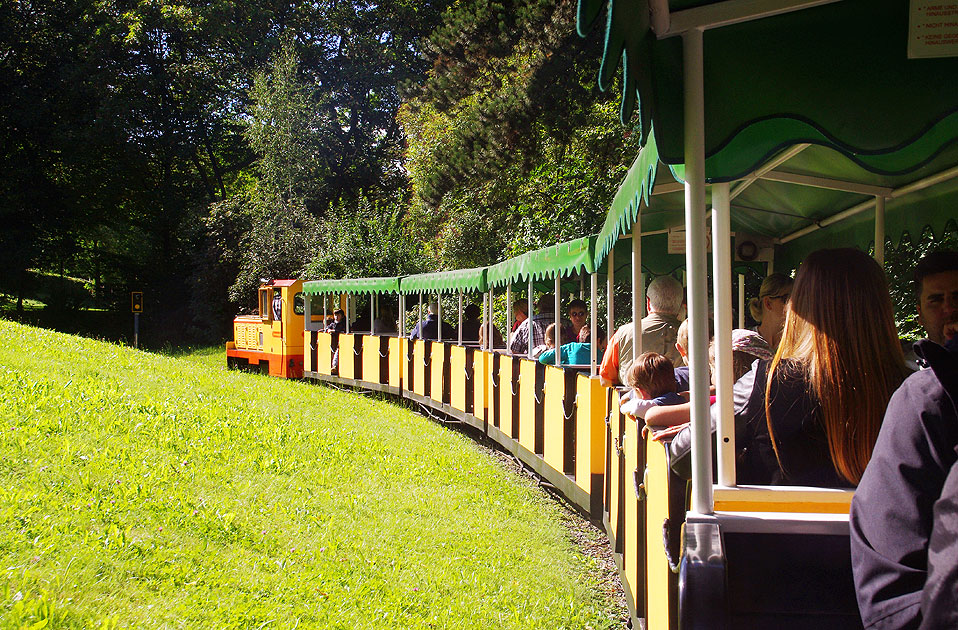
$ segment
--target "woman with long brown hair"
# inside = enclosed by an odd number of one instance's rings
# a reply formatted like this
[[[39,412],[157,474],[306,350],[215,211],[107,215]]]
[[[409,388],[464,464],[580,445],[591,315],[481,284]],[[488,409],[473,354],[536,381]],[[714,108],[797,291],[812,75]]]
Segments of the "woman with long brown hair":
[[[907,375],[884,273],[877,263],[858,249],[820,250],[809,255],[799,268],[787,307],[781,342],[771,362],[759,364],[741,448],[739,483],[771,483],[820,486],[856,486],[870,458],[888,400]]]

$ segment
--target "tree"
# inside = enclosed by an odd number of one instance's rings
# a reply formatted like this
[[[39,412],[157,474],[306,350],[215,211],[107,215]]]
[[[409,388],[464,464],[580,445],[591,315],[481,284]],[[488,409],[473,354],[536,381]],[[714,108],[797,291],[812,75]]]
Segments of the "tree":
[[[323,138],[331,123],[320,112],[324,109],[319,95],[314,98],[312,88],[303,82],[299,75],[299,58],[291,40],[287,38],[271,64],[271,71],[256,73],[252,93],[253,100],[246,135],[252,149],[257,154],[256,169],[259,175],[258,185],[265,195],[274,197],[281,205],[300,200],[315,200],[322,197],[323,180],[331,174],[326,162],[330,152],[323,144]]]

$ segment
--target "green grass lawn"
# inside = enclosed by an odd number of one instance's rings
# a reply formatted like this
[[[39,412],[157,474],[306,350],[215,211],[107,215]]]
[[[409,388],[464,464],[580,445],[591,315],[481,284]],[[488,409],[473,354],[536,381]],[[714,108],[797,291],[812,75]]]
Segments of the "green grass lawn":
[[[519,477],[509,474],[466,438],[391,404],[312,385],[226,371],[222,353],[209,351],[170,358],[0,320],[0,496],[0,627],[29,628],[598,628],[614,625],[612,607],[596,597],[590,577],[592,562],[572,548],[555,507]]]

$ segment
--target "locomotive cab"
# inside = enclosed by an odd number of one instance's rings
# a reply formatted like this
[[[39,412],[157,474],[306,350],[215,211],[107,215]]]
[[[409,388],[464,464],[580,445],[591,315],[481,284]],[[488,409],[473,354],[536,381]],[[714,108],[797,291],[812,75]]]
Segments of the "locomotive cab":
[[[258,309],[253,314],[236,316],[233,323],[233,341],[227,342],[227,366],[233,369],[246,369],[286,378],[303,378],[303,343],[305,302],[302,291],[302,280],[272,280],[258,287]]]

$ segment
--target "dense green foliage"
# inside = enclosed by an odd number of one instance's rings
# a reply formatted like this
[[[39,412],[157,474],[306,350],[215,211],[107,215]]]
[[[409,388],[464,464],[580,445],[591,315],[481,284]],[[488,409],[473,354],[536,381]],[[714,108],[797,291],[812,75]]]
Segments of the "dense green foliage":
[[[0,282],[1,306],[27,317],[24,298],[42,298],[46,321],[73,322],[78,309],[127,310],[129,290],[143,290],[152,327],[174,343],[223,338],[236,311],[248,307],[262,278],[394,275],[487,265],[538,247],[596,232],[638,147],[639,133],[618,123],[618,87],[600,94],[595,77],[603,43],[599,32],[582,39],[575,33],[575,0],[346,1],[247,3],[118,2],[39,0],[0,3]],[[889,252],[888,265],[894,282],[905,282],[925,243]],[[896,303],[905,335],[914,332],[913,303],[897,284]],[[61,278],[58,291],[36,286],[35,277]],[[73,277],[86,289],[78,296]]]
[[[306,384],[226,371],[222,350],[174,359],[0,321],[0,335],[18,342],[0,348],[0,487],[1,627],[74,628],[119,627],[528,628],[611,627],[608,608],[591,593],[590,561],[574,551],[559,521],[561,510],[528,484],[503,469],[466,438],[392,405]]]

